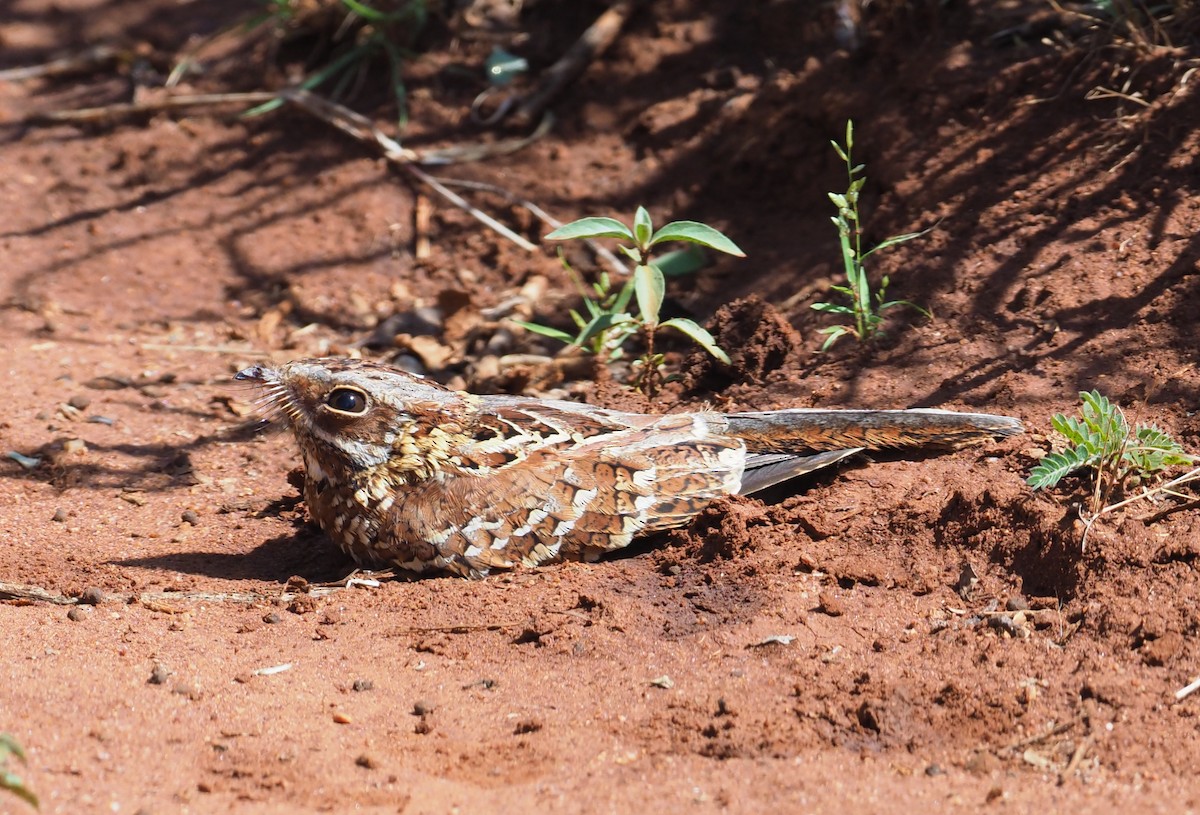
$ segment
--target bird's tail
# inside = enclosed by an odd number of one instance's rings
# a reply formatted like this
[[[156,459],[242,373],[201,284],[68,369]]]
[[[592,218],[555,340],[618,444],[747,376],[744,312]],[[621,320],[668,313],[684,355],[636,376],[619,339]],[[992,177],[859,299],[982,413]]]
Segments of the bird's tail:
[[[955,412],[935,409],[869,410],[788,409],[784,410],[727,414],[727,433],[743,439],[749,453],[807,454],[855,448],[864,449],[901,448],[956,448],[1022,432],[1023,428],[1019,420],[999,415]]]

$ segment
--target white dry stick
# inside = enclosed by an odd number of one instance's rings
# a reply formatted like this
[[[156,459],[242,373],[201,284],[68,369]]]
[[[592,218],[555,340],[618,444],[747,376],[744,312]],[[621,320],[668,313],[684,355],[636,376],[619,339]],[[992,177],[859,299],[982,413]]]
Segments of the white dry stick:
[[[293,663],[285,663],[283,664],[261,668],[253,671],[253,674],[263,676],[268,676],[284,672],[289,670],[293,667]]]
[[[1181,701],[1188,696],[1200,689],[1200,676],[1186,686],[1175,692],[1174,694],[1176,701]]]

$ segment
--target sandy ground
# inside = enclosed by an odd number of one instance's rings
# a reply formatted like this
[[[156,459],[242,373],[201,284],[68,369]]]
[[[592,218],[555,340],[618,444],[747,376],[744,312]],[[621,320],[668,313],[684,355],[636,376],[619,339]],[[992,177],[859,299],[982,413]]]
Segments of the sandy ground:
[[[1199,699],[1173,697],[1199,673],[1200,513],[1141,503],[1101,520],[1081,548],[1082,480],[1033,494],[1023,480],[1050,443],[1050,416],[1093,387],[1200,450],[1195,316],[1200,306],[1200,146],[1194,42],[1147,51],[1091,48],[1078,24],[1032,3],[964,2],[870,18],[853,53],[797,3],[665,2],[637,12],[612,48],[557,104],[555,129],[518,153],[435,169],[446,177],[495,183],[565,219],[648,207],[657,219],[692,218],[716,224],[747,250],[672,286],[668,308],[710,324],[735,361],[723,368],[676,344],[667,360],[684,373],[650,407],[935,406],[1005,413],[1025,420],[1028,435],[943,457],[861,459],[758,498],[719,501],[686,529],[644,540],[620,557],[467,581],[440,577],[336,588],[353,566],[310,524],[288,473],[299,464],[289,435],[253,429],[252,393],[231,377],[249,363],[328,354],[417,359],[439,380],[481,391],[548,393],[633,409],[647,402],[585,366],[553,367],[505,357],[555,350],[506,321],[512,315],[562,323],[574,292],[550,245],[522,251],[382,161],[378,153],[297,109],[242,121],[237,107],[113,117],[76,125],[35,120],[49,111],[156,97],[174,54],[236,18],[238,4],[19,0],[0,13],[0,69],[39,63],[102,42],[123,56],[62,77],[0,81],[0,330],[9,403],[0,420],[0,448],[39,461],[0,460],[0,625],[0,722],[29,752],[23,775],[47,812],[594,812],[933,811],[999,806],[1014,812],[1196,809]],[[863,202],[871,238],[937,225],[927,237],[877,257],[895,296],[929,307],[935,319],[897,310],[883,343],[816,354],[827,319],[811,310],[841,269],[826,193],[845,183],[828,143],[853,116],[868,180]],[[429,149],[493,140],[466,117],[490,41],[452,35],[439,20],[411,71],[409,147]],[[288,56],[221,45],[183,91],[253,90],[282,81]],[[541,3],[527,11],[520,47],[543,69],[603,6]],[[535,243],[547,228],[497,195],[471,197]],[[387,128],[395,116],[387,93],[369,85],[352,104]],[[425,342],[393,338],[420,307],[442,308]],[[1145,100],[1084,98],[1095,87],[1121,87]],[[581,250],[574,262],[590,275],[596,262]]]

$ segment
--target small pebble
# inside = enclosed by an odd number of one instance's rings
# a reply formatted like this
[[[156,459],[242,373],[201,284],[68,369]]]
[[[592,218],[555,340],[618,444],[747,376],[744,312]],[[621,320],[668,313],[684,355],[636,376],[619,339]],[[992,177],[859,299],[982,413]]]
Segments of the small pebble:
[[[1029,605],[1025,598],[1019,594],[1008,599],[1006,603],[1006,610],[1015,612],[1018,611],[1024,611],[1029,609]]]
[[[353,721],[351,717],[340,711],[335,711],[332,716],[333,722],[340,724],[349,724]]]
[[[77,605],[72,607],[67,614],[68,619],[74,622],[79,622],[87,619],[91,610]]]
[[[931,764],[926,767],[924,771],[926,776],[933,777],[943,775],[945,774],[945,770],[938,764]]]
[[[70,398],[67,403],[72,407],[82,411],[88,408],[91,404],[91,400],[88,396],[81,394],[77,394]]]
[[[68,513],[61,508],[57,508],[52,517],[51,521],[62,523],[67,521],[68,517]]]
[[[181,513],[181,521],[194,526],[198,526],[200,520],[198,514],[192,510],[188,509]]]
[[[362,692],[371,690],[375,687],[373,681],[368,679],[355,679],[352,685],[352,690],[358,692]]]
[[[433,713],[434,707],[431,703],[421,700],[413,704],[413,715],[419,716],[423,716]]]
[[[103,592],[99,587],[91,586],[84,589],[79,598],[79,603],[91,606],[96,606],[103,602],[104,598]]]
[[[378,767],[378,761],[373,756],[364,753],[359,755],[355,760],[355,764],[360,767],[368,769],[374,769]]]
[[[161,685],[165,683],[170,675],[170,673],[163,665],[155,665],[148,680],[148,684]]]
[[[279,614],[275,612],[270,612],[262,617],[263,622],[269,624],[276,624],[281,622],[281,618]]]

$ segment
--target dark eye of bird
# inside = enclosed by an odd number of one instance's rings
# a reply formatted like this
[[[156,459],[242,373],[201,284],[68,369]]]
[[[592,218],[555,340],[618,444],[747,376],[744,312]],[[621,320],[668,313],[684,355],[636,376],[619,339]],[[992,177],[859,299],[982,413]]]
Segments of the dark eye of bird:
[[[367,404],[366,396],[360,391],[348,388],[335,388],[326,399],[326,404],[335,410],[342,412],[356,414],[364,412]]]

